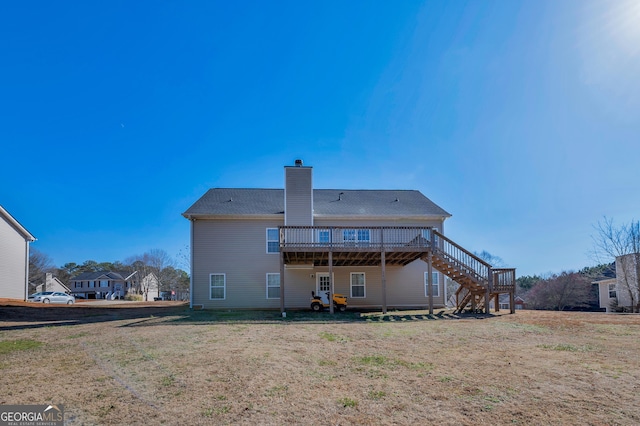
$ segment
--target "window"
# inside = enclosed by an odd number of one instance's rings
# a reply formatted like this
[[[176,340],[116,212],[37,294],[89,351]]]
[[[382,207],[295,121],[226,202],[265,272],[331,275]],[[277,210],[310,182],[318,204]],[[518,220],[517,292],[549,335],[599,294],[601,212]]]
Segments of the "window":
[[[266,273],[266,299],[280,299],[280,273]]]
[[[328,230],[318,230],[317,235],[317,242],[320,243],[329,243],[330,241],[330,231]]]
[[[432,275],[432,283],[433,297],[439,297],[439,273],[433,270]],[[428,297],[428,272],[424,272],[425,286],[425,297]]]
[[[214,273],[210,275],[210,300],[224,300],[226,297],[226,274]]]
[[[108,287],[109,285],[109,284],[108,280],[100,280],[99,285],[101,287]]]
[[[75,288],[82,288],[82,283],[81,281],[79,282],[76,281],[74,285]]]
[[[343,232],[343,239],[345,243],[354,243],[352,244],[361,243],[366,243],[370,242],[370,229],[344,229]]]
[[[362,298],[366,297],[365,286],[365,273],[351,273],[351,298]]]
[[[94,281],[88,281],[88,287],[93,288],[95,287],[96,282]]]
[[[616,284],[610,284],[608,285],[609,291],[609,298],[616,298]]]
[[[266,246],[267,253],[279,253],[279,233],[278,228],[267,228],[266,233],[267,248]]]

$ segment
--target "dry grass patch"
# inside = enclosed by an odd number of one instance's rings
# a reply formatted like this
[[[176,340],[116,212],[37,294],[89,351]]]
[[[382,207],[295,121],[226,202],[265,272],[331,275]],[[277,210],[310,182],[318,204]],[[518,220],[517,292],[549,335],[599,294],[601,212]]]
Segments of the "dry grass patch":
[[[454,317],[448,313],[431,316],[423,312],[362,315],[355,313],[337,315],[290,312],[284,320],[275,312],[229,312],[191,311],[181,306],[168,306],[162,309],[131,311],[90,310],[84,320],[77,309],[35,309],[9,316],[0,312],[0,404],[64,403],[70,424],[354,424],[640,424],[640,361],[636,351],[640,332],[640,316],[523,311],[513,315]],[[66,312],[75,314],[72,325],[41,327],[48,324],[69,324]],[[6,351],[4,347],[22,348]]]

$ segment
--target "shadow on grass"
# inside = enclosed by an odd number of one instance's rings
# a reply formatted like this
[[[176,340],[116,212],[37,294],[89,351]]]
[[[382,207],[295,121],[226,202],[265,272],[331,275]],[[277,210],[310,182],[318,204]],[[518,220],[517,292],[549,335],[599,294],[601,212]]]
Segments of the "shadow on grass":
[[[129,321],[119,327],[139,327],[160,325],[213,324],[233,323],[237,324],[268,323],[279,324],[314,323],[398,322],[417,321],[480,319],[493,317],[493,315],[479,314],[455,314],[450,310],[442,310],[432,314],[425,311],[394,311],[386,313],[350,309],[346,312],[331,314],[327,312],[313,312],[309,310],[289,310],[284,318],[278,310],[192,310],[185,304],[170,306],[107,307],[51,306],[0,306],[0,331],[67,326],[118,321]]]

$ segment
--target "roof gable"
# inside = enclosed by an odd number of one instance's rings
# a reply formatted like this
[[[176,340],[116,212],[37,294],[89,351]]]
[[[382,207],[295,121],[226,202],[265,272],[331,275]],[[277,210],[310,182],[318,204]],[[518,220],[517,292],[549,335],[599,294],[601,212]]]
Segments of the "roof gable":
[[[26,240],[32,242],[37,239],[28,231],[10,214],[0,205],[0,216]]]

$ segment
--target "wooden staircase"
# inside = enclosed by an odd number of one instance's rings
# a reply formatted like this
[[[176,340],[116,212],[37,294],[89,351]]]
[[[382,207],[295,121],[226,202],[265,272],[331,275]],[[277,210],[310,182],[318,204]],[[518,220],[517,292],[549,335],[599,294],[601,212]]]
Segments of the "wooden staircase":
[[[499,310],[499,294],[510,294],[510,307],[512,314],[514,311],[515,281],[515,269],[509,268],[494,268],[489,264],[433,229],[430,236],[431,242],[431,261],[433,267],[459,284],[460,286],[456,292],[456,313],[468,310],[475,312],[482,310],[489,314],[490,299],[494,298],[495,311]],[[422,259],[428,261],[427,257]]]

